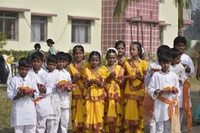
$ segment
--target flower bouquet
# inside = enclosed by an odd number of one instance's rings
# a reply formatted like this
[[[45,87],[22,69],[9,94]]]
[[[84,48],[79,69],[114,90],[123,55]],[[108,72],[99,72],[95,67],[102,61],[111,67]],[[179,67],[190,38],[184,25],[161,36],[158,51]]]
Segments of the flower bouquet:
[[[19,87],[19,90],[18,90],[20,94],[25,95],[30,95],[35,94],[33,93],[37,91],[36,90],[32,88],[30,88],[27,86],[23,86]]]
[[[68,91],[72,91],[74,89],[73,84],[65,80],[62,80],[55,85],[56,86],[56,90],[60,92],[67,90]]]
[[[39,90],[44,87],[44,85],[39,83],[37,83],[37,86]]]
[[[164,94],[169,94],[167,95],[172,94],[177,94],[178,93],[178,89],[176,87],[172,86],[173,87],[167,87],[160,91],[162,92],[159,93]]]

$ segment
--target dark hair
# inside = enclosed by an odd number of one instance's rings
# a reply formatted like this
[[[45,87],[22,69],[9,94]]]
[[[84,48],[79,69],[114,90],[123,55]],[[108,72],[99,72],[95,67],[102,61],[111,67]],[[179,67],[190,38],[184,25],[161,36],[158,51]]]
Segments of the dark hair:
[[[132,45],[136,45],[138,50],[139,57],[142,59],[143,59],[142,46],[140,42],[133,42],[130,44],[130,48]]]
[[[72,56],[68,53],[64,53],[65,59],[70,61],[69,62],[70,64],[72,61]]]
[[[114,53],[117,57],[117,52],[115,50],[111,49],[109,49],[106,54],[106,59],[108,55],[109,54]]]
[[[161,62],[169,62],[170,61],[171,63],[172,59],[172,54],[169,52],[164,52],[160,54],[158,58],[158,61]]]
[[[84,47],[81,45],[78,45],[74,46],[73,51],[73,55],[77,49],[78,49],[84,53]]]
[[[173,59],[177,58],[177,57],[182,55],[180,54],[182,54],[180,50],[176,48],[171,48],[172,58]]]
[[[157,55],[158,57],[161,53],[166,52],[171,52],[171,50],[169,46],[165,45],[162,45],[158,47],[157,51]]]
[[[53,63],[57,63],[57,56],[52,54],[47,58],[47,63],[52,62]]]
[[[23,57],[23,59],[22,57],[19,61],[19,66],[22,67],[31,67],[31,60],[28,58]]]
[[[34,46],[35,50],[42,48],[40,47],[42,46],[38,43],[37,42]]]
[[[93,51],[89,54],[89,60],[88,58],[89,63],[92,57],[93,56],[98,56],[99,58],[100,64],[101,62],[101,54],[97,51]]]
[[[54,41],[51,39],[47,39],[46,43],[49,44],[54,44]]]
[[[121,43],[125,49],[126,48],[125,45],[126,45],[124,41],[120,40],[115,43],[115,48],[117,48]]]
[[[175,47],[176,44],[181,43],[183,43],[186,47],[187,42],[185,38],[186,37],[179,36],[174,39],[174,43],[173,46]]]
[[[31,60],[37,59],[43,61],[44,59],[44,57],[42,53],[40,52],[34,52],[31,56]]]
[[[65,55],[65,53],[61,51],[62,52],[59,52],[56,54],[58,61],[62,60],[66,60]]]

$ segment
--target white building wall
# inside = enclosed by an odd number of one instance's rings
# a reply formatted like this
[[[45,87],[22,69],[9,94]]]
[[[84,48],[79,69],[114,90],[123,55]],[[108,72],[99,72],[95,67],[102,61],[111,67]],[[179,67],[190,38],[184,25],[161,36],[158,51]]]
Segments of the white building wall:
[[[19,33],[18,40],[14,41],[7,41],[7,45],[3,48],[10,51],[10,49],[17,50],[33,50],[35,42],[31,42],[31,31],[30,27],[31,23],[31,13],[40,13],[53,14],[57,14],[57,16],[48,17],[47,32],[48,30],[47,36],[55,41],[55,46],[57,50],[66,52],[71,49],[76,45],[71,42],[71,21],[68,17],[68,15],[75,16],[91,17],[95,18],[99,18],[99,20],[92,20],[91,29],[91,44],[83,44],[84,48],[89,52],[95,49],[101,50],[101,20],[102,0],[41,0],[37,1],[33,0],[22,0],[18,1],[14,0],[1,0],[1,4],[0,7],[13,8],[19,8],[30,9],[30,11],[26,11],[19,14],[19,19],[18,23],[19,29]],[[45,42],[39,42],[43,50],[47,51],[48,47]]]
[[[165,3],[160,3],[159,6],[159,20],[166,21],[164,22],[171,25],[165,27],[164,29],[163,36],[163,44],[170,45],[168,46],[173,47],[173,41],[176,36],[177,38],[178,32],[178,11],[175,5],[173,0],[163,0],[164,2]]]

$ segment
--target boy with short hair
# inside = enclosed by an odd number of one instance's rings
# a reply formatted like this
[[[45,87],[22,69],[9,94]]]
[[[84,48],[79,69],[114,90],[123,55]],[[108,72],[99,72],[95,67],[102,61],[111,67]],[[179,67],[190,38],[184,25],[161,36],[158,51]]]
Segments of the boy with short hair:
[[[180,61],[181,55],[181,54],[180,50],[176,49],[177,48],[173,48],[171,49],[172,57],[172,64],[170,68],[170,72],[171,71],[177,74],[178,78],[179,78],[180,94],[179,100],[180,114],[180,125],[182,122],[183,114],[184,110],[183,93],[183,85],[185,81],[187,78],[185,74],[185,70],[182,64],[181,63],[181,59]]]
[[[185,109],[187,121],[187,126],[190,131],[192,130],[192,124],[191,109],[190,109],[192,105],[190,99],[190,93],[189,89],[190,87],[189,78],[193,76],[195,72],[195,69],[191,58],[186,54],[184,52],[186,48],[187,42],[185,37],[179,36],[174,39],[174,48],[176,48],[180,50],[181,54],[181,62],[183,65],[185,69],[185,73],[186,77],[187,78],[183,84],[183,93],[184,91],[183,95],[184,99],[183,97],[184,102],[183,100],[184,105],[182,109],[181,110],[181,114],[184,114],[182,113]]]
[[[176,133],[174,132],[180,133],[180,122],[179,115],[178,98],[180,94],[180,91],[178,79],[177,75],[173,72],[169,71],[169,69],[171,65],[172,58],[171,53],[167,52],[166,52],[159,54],[159,60],[158,60],[161,67],[160,71],[154,73],[149,84],[148,88],[148,92],[154,100],[154,112],[152,118],[153,119],[154,119],[156,123],[155,125],[156,133],[164,133],[162,132],[169,133]]]
[[[20,88],[27,87],[33,89],[35,89],[31,92],[35,92],[34,91],[38,92],[37,86],[35,80],[28,76],[28,73],[30,69],[31,65],[31,61],[27,58],[21,58],[19,61],[19,65],[18,69],[19,73],[17,76],[13,77],[9,84],[8,83],[7,91],[7,95],[10,100],[13,100],[11,118],[11,126],[13,126],[15,131],[15,133],[35,133],[36,127],[36,111],[33,99],[34,95],[34,93],[25,93],[22,91],[20,91]]]
[[[69,117],[70,103],[70,99],[69,92],[66,90],[58,92],[60,99],[60,106],[61,111],[60,120],[61,132],[63,133],[67,133],[68,129]],[[67,81],[67,82],[71,83],[71,77],[68,71],[64,69],[65,65],[65,61],[64,52],[58,52],[56,55],[58,59],[57,68],[57,69],[59,72],[60,77],[60,81],[63,80]]]
[[[49,99],[53,108],[54,112],[54,115],[52,117],[55,119],[54,124],[53,132],[51,133],[57,133],[58,131],[59,122],[61,113],[60,104],[60,98],[56,90],[56,89],[55,85],[60,81],[60,77],[59,72],[56,68],[57,68],[57,56],[55,55],[50,55],[47,59],[47,67],[46,72],[47,70],[48,75],[51,85],[52,92],[51,95],[51,99]]]
[[[51,83],[49,82],[48,73],[42,68],[41,68],[43,61],[43,57],[42,53],[38,52],[36,52],[32,54],[31,58],[32,64],[32,68],[29,72],[29,74],[34,80],[35,78],[38,88],[39,92],[36,96],[35,103],[37,114],[37,119],[36,132],[39,133],[44,133],[46,129],[46,131],[47,133],[51,133],[53,132],[54,124],[54,118],[49,118],[49,116],[54,115],[53,109],[49,99],[52,91],[51,87]]]

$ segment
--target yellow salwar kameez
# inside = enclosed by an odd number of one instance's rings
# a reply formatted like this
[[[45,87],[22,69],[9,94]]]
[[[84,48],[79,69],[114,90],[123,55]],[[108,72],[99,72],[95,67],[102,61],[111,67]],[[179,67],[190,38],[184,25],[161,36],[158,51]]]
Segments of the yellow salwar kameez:
[[[91,86],[87,88],[86,97],[85,96],[86,102],[86,115],[85,132],[88,133],[101,133],[102,131],[103,125],[104,107],[104,100],[106,96],[106,94],[104,88],[100,87],[99,87],[96,85],[91,85]],[[95,80],[100,81],[103,83],[105,79],[102,69],[100,68],[96,71],[91,70],[93,69],[87,68],[86,68],[83,74],[84,82],[86,83],[91,80]]]
[[[105,124],[106,132],[109,133],[118,133],[120,132],[122,117],[121,97],[120,87],[118,83],[113,79],[106,81],[105,85],[105,89],[107,94],[107,97],[105,101]],[[118,65],[116,65],[115,68],[116,78],[119,79],[120,83],[122,83],[124,79],[124,68]],[[106,68],[105,66],[101,68],[108,73],[107,74],[106,77],[108,77],[109,76],[111,72],[109,71],[107,67]]]
[[[72,119],[72,123],[73,131],[74,133],[79,132],[84,132],[85,122],[85,116],[86,116],[85,112],[86,110],[85,103],[86,89],[83,82],[83,78],[81,79],[79,79],[77,83],[73,84],[73,85],[75,88],[76,89],[72,91],[72,103],[71,107]],[[84,65],[80,67],[76,67],[76,65],[75,64],[71,64],[68,68],[69,74],[70,72],[72,79],[75,74],[80,74],[82,77],[84,69],[89,66],[88,63],[84,63]]]
[[[137,79],[131,80],[131,79],[126,81],[124,96],[124,114],[124,132],[127,133],[143,133],[144,131],[144,120],[142,119],[143,111],[142,103],[145,95],[145,88],[144,81]],[[141,60],[138,62],[134,62],[130,59],[125,62],[125,67],[126,75],[130,77],[135,77],[136,75],[136,74],[144,77],[146,73],[147,67],[148,69],[148,64],[145,60]]]

